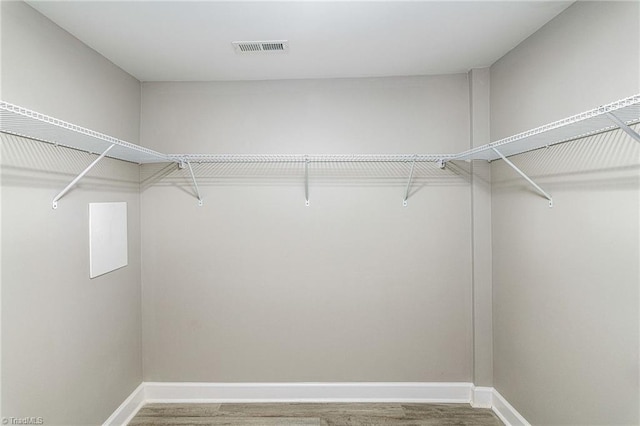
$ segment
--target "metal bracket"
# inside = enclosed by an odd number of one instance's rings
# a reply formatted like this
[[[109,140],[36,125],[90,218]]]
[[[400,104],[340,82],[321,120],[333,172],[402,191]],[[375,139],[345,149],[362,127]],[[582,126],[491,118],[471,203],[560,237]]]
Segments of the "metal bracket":
[[[443,159],[439,159],[436,164],[440,169],[444,169],[446,165],[446,161]]]
[[[415,154],[412,162],[409,176],[407,184],[403,201],[403,206],[407,208],[408,202],[407,203],[408,198],[411,184],[415,165],[416,158]]]
[[[103,159],[108,152],[116,145],[112,144],[97,158],[88,166],[74,179],[53,199],[52,204],[52,209],[57,209],[58,205],[58,201],[83,177],[102,159]]]
[[[495,148],[491,149],[498,154],[501,158],[503,160],[512,168],[525,179],[539,192],[546,198],[549,200],[549,208],[553,207],[553,202],[552,197],[523,172],[509,160],[500,152]]]
[[[640,136],[636,131],[631,128],[625,123],[611,112],[606,112],[607,115],[610,119],[612,121],[622,130],[638,142],[640,142]]]
[[[198,185],[191,165],[189,161],[185,161],[186,165],[187,165],[190,172],[193,183],[198,201],[198,206],[203,206],[203,201],[201,197]],[[181,163],[182,167],[178,166],[181,168],[184,168],[184,163]]]
[[[308,175],[309,175],[308,171],[309,165],[309,159],[305,157],[305,206],[309,206],[310,205],[309,198],[309,189],[308,182],[309,178]]]

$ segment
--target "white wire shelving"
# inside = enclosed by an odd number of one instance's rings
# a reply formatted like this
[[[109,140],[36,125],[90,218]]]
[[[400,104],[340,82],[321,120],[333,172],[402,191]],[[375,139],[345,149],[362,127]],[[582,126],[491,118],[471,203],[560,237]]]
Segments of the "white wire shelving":
[[[430,154],[426,155],[416,154],[318,154],[314,155],[292,154],[222,154],[218,155],[196,154],[170,154],[169,156],[174,162],[211,163],[281,163],[346,162],[358,163],[363,162],[436,162],[440,160],[448,161],[454,159],[455,155],[449,154]]]
[[[499,153],[506,157],[561,143],[563,143],[620,128],[640,142],[637,133],[627,127],[640,121],[640,93],[633,96],[566,118],[469,150],[454,156],[454,160],[484,160],[491,161],[502,158]]]
[[[553,205],[552,197],[510,161],[508,157],[537,149],[571,141],[619,128],[640,143],[640,135],[629,126],[640,123],[640,93],[549,124],[457,154],[325,154],[313,155],[291,154],[164,154],[3,101],[0,101],[0,132],[67,147],[100,155],[53,199],[53,207],[57,209],[57,202],[96,164],[104,157],[108,157],[140,164],[153,163],[176,163],[181,168],[187,168],[191,176],[199,205],[203,203],[191,163],[299,163],[304,165],[305,185],[305,203],[309,205],[308,173],[309,164],[322,162],[345,163],[411,163],[403,204],[407,206],[415,162],[433,162],[443,169],[448,161],[494,160],[502,159],[528,182]]]
[[[169,162],[173,161],[166,155],[107,135],[6,102],[0,101],[0,132],[10,134],[92,153],[102,153],[113,144],[113,146],[106,155],[108,157],[140,164],[146,163]]]

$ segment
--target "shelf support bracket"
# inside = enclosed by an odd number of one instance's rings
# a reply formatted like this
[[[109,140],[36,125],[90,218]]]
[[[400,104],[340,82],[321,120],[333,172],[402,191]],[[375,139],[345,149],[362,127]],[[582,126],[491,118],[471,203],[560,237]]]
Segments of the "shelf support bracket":
[[[198,202],[198,206],[203,206],[203,200],[200,194],[199,188],[190,162],[188,161],[184,161],[184,162],[180,164],[180,168],[184,168],[184,164],[186,164],[189,170],[192,180],[196,195]]]
[[[57,210],[58,205],[58,201],[80,180],[101,160],[105,157],[108,152],[116,145],[112,144],[97,158],[88,166],[75,178],[54,198],[52,202],[52,208]]]
[[[498,154],[503,161],[507,164],[526,180],[540,193],[547,199],[549,200],[549,207],[553,207],[553,201],[552,196],[545,191],[537,184],[523,172],[514,164],[509,160],[500,152],[495,148],[491,149]]]
[[[408,202],[408,198],[413,176],[414,169],[416,156],[414,154],[414,157],[411,166],[408,180],[407,184],[403,201],[403,206],[407,208]]]
[[[638,142],[640,142],[640,136],[636,131],[631,128],[625,123],[611,112],[607,112],[607,115],[611,121],[612,121],[622,130]]]
[[[309,198],[309,184],[308,186],[309,174],[308,170],[309,168],[309,159],[305,157],[305,206],[309,206],[310,205]]]

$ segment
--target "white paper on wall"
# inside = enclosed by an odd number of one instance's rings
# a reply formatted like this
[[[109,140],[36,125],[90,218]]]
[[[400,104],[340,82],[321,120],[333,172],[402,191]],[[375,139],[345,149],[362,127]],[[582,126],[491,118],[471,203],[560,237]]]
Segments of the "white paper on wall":
[[[128,264],[127,233],[127,202],[111,202],[109,203],[89,203],[90,245],[90,278],[94,278],[125,266]]]

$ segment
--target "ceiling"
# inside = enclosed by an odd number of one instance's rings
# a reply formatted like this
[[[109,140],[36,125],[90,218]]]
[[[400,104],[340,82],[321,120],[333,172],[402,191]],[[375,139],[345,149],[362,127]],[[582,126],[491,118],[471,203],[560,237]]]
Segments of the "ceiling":
[[[275,2],[267,1],[196,2],[182,1],[27,1],[30,5],[89,46],[141,81],[191,81],[291,79],[396,76],[457,73],[490,65],[570,5],[572,1],[428,1],[324,2],[302,1]],[[285,53],[237,54],[230,43],[238,40],[289,40],[290,49]]]

